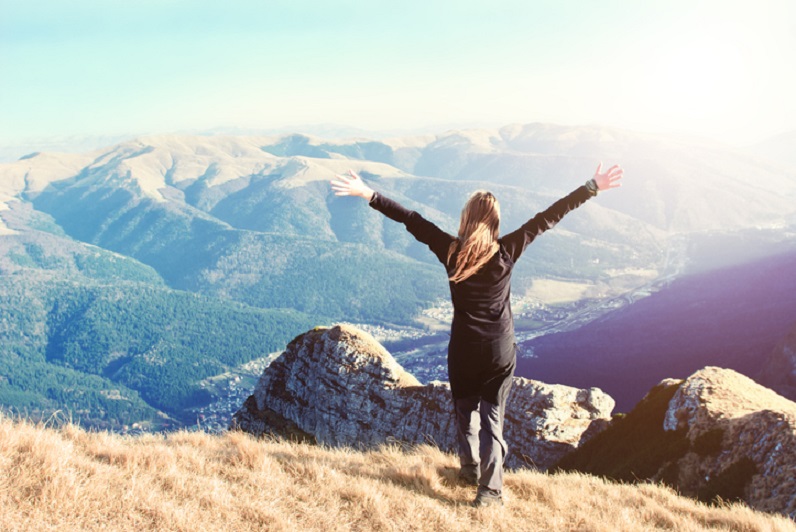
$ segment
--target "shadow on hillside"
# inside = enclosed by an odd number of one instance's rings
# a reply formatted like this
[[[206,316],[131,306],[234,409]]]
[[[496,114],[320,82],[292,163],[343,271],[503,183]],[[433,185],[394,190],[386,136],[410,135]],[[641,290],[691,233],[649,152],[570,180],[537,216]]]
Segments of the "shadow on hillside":
[[[457,469],[449,467],[433,467],[426,465],[419,465],[409,468],[397,468],[391,471],[386,471],[384,479],[445,504],[454,506],[470,500],[464,501],[452,498],[449,494],[449,490],[458,487]]]
[[[286,470],[301,471],[302,476],[315,475],[317,470],[313,472],[313,466],[335,470],[353,478],[362,478],[391,483],[447,505],[454,506],[470,502],[469,495],[464,498],[457,497],[458,494],[451,491],[460,486],[457,479],[458,468],[439,466],[427,462],[403,465],[377,458],[364,464],[361,456],[352,455],[350,460],[337,455],[322,458],[313,456],[312,463],[304,463],[301,458],[291,453],[275,452],[270,456],[281,464]]]

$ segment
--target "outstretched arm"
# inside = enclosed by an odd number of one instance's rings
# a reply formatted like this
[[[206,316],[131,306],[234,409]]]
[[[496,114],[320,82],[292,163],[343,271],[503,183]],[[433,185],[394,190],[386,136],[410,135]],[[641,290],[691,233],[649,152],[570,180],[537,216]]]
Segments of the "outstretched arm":
[[[337,196],[358,196],[368,200],[370,206],[391,219],[405,225],[408,231],[419,241],[427,245],[442,263],[446,265],[448,248],[454,237],[446,233],[416,212],[408,210],[396,202],[374,191],[364,183],[357,174],[350,170],[348,175],[336,175],[338,181],[331,181],[331,186]]]
[[[544,211],[537,214],[515,231],[506,235],[500,239],[513,261],[518,260],[523,251],[535,238],[553,227],[568,213],[581,205],[600,191],[607,190],[621,186],[620,180],[623,176],[623,171],[617,164],[602,174],[602,163],[600,163],[592,179],[565,197],[557,201]]]

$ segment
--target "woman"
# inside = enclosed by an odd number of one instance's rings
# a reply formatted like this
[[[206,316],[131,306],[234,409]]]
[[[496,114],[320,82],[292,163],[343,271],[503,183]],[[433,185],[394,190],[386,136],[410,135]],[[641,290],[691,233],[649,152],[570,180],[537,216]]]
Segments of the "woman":
[[[457,237],[444,232],[434,224],[370,188],[352,171],[331,182],[335,194],[358,196],[367,200],[371,207],[405,226],[417,240],[427,245],[446,268],[454,311],[448,353],[448,368],[457,426],[457,441],[461,467],[459,474],[461,481],[478,486],[474,506],[502,504],[503,463],[507,450],[502,434],[504,411],[516,364],[516,349],[510,300],[510,280],[513,267],[527,246],[537,237],[598,192],[620,186],[624,171],[616,164],[603,174],[601,162],[592,179],[542,212],[537,214],[515,231],[499,238],[500,209],[497,199],[489,191],[474,192],[463,208]]]

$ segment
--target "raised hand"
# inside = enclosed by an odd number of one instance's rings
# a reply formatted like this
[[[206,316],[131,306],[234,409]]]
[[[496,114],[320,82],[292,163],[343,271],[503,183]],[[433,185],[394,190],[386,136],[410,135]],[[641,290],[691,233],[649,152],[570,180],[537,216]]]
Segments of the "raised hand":
[[[343,174],[334,176],[339,180],[329,182],[336,196],[358,196],[370,201],[374,195],[374,191],[364,183],[360,177],[350,169],[347,175]]]
[[[601,173],[602,167],[602,162],[600,162],[594,174],[593,178],[599,190],[605,190],[622,186],[619,181],[623,176],[624,170],[618,165],[614,165],[604,173]]]

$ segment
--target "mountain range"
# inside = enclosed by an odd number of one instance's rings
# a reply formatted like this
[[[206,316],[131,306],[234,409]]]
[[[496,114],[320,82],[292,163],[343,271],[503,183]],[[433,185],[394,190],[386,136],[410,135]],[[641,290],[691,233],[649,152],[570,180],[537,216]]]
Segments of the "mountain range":
[[[306,135],[246,136],[150,136],[81,154],[34,153],[0,166],[0,289],[4,311],[0,331],[5,368],[0,373],[0,402],[7,407],[42,413],[61,407],[80,410],[90,423],[120,425],[145,419],[189,423],[192,408],[211,400],[199,381],[280,348],[309,326],[342,320],[388,327],[426,327],[416,321],[421,312],[448,298],[445,278],[433,255],[403,230],[356,199],[334,197],[327,183],[334,175],[353,169],[377,190],[417,210],[449,232],[455,232],[460,208],[472,190],[489,187],[501,201],[504,233],[589,179],[598,161],[622,163],[626,173],[624,187],[587,203],[536,242],[516,268],[513,289],[516,297],[534,299],[546,281],[577,288],[576,303],[654,292],[690,272],[710,272],[754,259],[767,260],[792,243],[796,224],[796,172],[784,162],[710,143],[608,128],[528,124],[389,139],[330,140]],[[64,385],[36,378],[19,379],[25,367],[72,384]],[[720,242],[744,242],[727,250]]]

